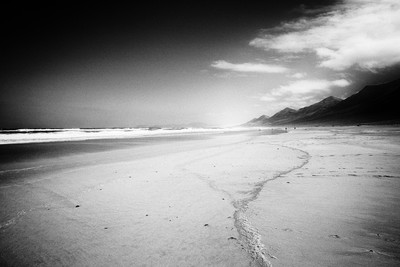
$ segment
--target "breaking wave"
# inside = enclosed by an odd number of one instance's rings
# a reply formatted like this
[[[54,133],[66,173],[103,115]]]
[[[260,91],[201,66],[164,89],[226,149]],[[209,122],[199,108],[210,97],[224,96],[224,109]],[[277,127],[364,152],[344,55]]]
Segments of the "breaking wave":
[[[205,133],[218,133],[234,131],[241,131],[249,128],[238,127],[228,128],[166,128],[150,127],[148,128],[79,128],[57,129],[26,129],[4,130],[0,130],[0,144],[36,143],[46,142],[69,141],[74,141],[96,139],[123,138],[133,138],[153,136],[186,134]]]

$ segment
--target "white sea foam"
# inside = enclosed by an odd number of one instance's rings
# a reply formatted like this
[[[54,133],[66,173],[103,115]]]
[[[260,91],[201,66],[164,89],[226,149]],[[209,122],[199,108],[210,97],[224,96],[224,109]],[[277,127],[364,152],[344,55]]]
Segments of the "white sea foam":
[[[245,130],[249,128],[237,127],[232,128],[184,128],[180,129],[168,128],[97,128],[90,129],[88,128],[82,129],[78,128],[60,129],[27,129],[5,130],[0,130],[0,144],[36,143],[49,142],[72,141],[96,139],[133,138],[153,136],[182,135],[201,133],[207,134],[208,133],[239,131]]]

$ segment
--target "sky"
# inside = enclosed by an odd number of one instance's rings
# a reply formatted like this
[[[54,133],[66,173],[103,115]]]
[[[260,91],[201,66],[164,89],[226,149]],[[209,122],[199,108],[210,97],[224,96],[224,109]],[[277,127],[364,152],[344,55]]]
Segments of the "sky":
[[[289,1],[281,0],[276,3],[254,4],[250,2],[226,5],[197,1],[159,5],[155,2],[145,5],[115,5],[62,3],[53,6],[36,4],[23,5],[18,3],[5,8],[1,18],[2,46],[0,81],[0,128],[59,128],[122,127],[178,125],[200,123],[216,126],[238,125],[264,114],[270,116],[287,106],[297,109],[331,96],[346,98],[369,84],[383,83],[400,77],[400,4],[398,0]]]

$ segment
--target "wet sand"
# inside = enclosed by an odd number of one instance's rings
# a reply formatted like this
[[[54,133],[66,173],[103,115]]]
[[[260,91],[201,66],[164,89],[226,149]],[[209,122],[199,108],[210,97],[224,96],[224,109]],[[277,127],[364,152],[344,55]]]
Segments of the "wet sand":
[[[11,161],[2,161],[0,179],[0,265],[19,266],[204,266],[394,266],[399,265],[400,237],[400,169],[399,165],[400,145],[397,129],[367,132],[368,127],[295,129],[284,134],[270,135],[260,131],[233,134],[159,140],[150,138],[134,144],[128,141],[104,148],[100,140],[95,148],[83,149],[82,145],[94,144],[84,140],[76,151],[67,146],[68,153],[56,153],[46,157],[20,156]]]
[[[304,166],[267,183],[260,195],[249,207],[250,219],[259,230],[269,252],[272,256],[271,263],[275,266],[400,266],[400,137],[398,128],[365,126],[361,127],[317,128],[304,129],[295,133],[280,137],[278,144],[299,151],[309,158]]]

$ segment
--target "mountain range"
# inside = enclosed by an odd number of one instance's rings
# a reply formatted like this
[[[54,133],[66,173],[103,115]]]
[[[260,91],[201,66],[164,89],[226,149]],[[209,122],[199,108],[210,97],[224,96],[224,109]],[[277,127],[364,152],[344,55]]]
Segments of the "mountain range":
[[[367,124],[389,124],[400,123],[400,79],[388,83],[376,85],[369,85],[365,87],[357,93],[343,100],[332,96],[328,97],[317,103],[301,108],[297,110],[289,108],[285,108],[270,117],[263,115],[244,124],[244,126],[292,125],[310,124],[315,125],[338,125]]]

